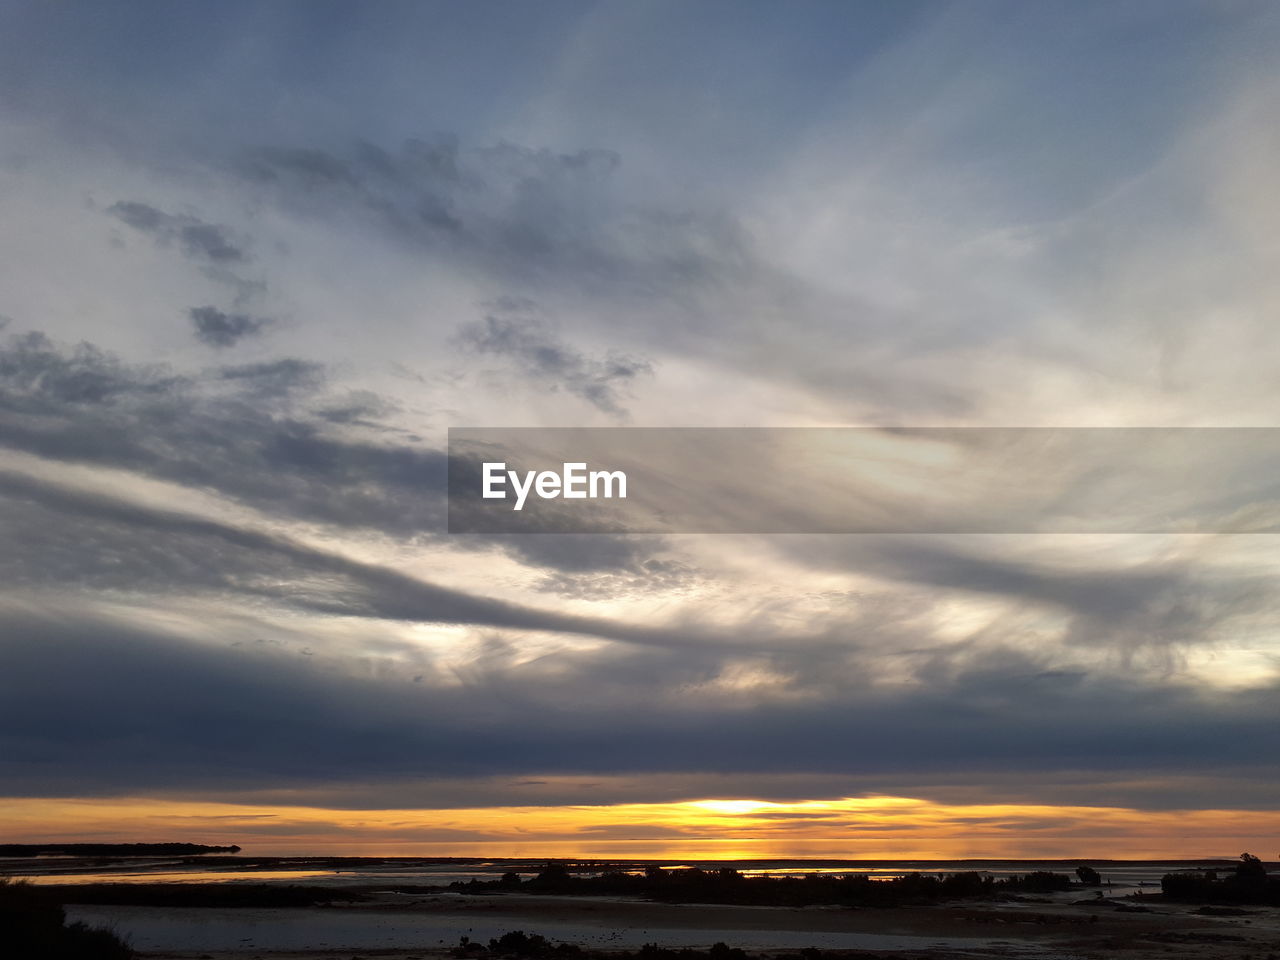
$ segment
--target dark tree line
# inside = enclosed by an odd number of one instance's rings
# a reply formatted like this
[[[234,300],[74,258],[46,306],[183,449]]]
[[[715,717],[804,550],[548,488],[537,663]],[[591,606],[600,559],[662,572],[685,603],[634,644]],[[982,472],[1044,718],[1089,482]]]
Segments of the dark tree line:
[[[688,902],[784,906],[831,905],[883,905],[949,899],[980,898],[1010,894],[1051,892],[1069,889],[1074,884],[1068,875],[1040,871],[1000,880],[974,871],[949,874],[910,873],[892,879],[874,879],[862,874],[834,875],[824,874],[795,877],[748,877],[731,868],[709,871],[696,868],[668,870],[651,866],[642,873],[614,871],[592,877],[576,876],[560,864],[548,864],[537,876],[524,881],[515,873],[505,874],[500,880],[457,882],[450,887],[461,892],[511,891],[536,894],[630,896],[675,903]]]
[[[1161,882],[1162,892],[1166,898],[1179,901],[1215,904],[1248,904],[1280,906],[1280,877],[1270,877],[1261,859],[1245,852],[1234,870],[1222,876],[1215,869],[1165,874]]]

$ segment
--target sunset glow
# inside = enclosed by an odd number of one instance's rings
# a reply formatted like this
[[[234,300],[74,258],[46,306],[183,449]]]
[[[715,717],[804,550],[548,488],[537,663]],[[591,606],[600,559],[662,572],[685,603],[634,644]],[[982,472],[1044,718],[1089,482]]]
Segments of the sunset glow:
[[[1108,807],[991,804],[945,805],[899,796],[779,803],[732,800],[706,800],[675,803],[366,811],[170,801],[62,799],[0,802],[0,817],[35,840],[54,839],[138,841],[151,836],[198,836],[211,843],[241,843],[250,854],[302,854],[319,848],[346,854],[441,856],[462,855],[673,858],[754,858],[835,857],[870,859],[950,859],[1032,857],[1162,858],[1228,856],[1237,848],[1262,848],[1280,827],[1275,813],[1208,809],[1153,811]]]

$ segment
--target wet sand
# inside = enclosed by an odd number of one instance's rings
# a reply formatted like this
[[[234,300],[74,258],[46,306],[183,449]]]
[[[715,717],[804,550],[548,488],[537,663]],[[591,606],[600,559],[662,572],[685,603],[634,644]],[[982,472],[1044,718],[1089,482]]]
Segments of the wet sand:
[[[659,903],[600,898],[449,894],[405,897],[387,894],[368,904],[302,909],[220,909],[135,907],[72,907],[73,919],[114,923],[151,960],[254,960],[349,960],[353,957],[395,959],[445,957],[463,934],[481,943],[512,929],[576,943],[591,951],[632,950],[649,941],[664,946],[705,948],[718,941],[759,954],[793,953],[807,945],[848,957],[939,958],[1023,957],[1050,960],[1073,958],[1203,958],[1207,960],[1280,960],[1280,909],[1258,908],[1241,917],[1203,917],[1194,907],[1153,902],[1143,905],[1150,912],[1119,912],[1129,899],[1083,904],[1066,900],[1011,903],[976,903],[892,908],[783,908]]]

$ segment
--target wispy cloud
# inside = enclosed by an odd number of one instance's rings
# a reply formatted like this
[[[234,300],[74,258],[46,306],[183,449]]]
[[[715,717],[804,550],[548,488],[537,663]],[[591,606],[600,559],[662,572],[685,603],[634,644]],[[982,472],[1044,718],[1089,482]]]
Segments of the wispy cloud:
[[[480,354],[497,356],[509,360],[520,374],[554,389],[563,388],[609,414],[623,417],[622,394],[637,377],[654,373],[651,364],[645,360],[614,353],[599,357],[586,356],[553,335],[538,314],[536,304],[523,300],[505,298],[492,304],[482,321],[466,325],[459,331],[462,341]]]

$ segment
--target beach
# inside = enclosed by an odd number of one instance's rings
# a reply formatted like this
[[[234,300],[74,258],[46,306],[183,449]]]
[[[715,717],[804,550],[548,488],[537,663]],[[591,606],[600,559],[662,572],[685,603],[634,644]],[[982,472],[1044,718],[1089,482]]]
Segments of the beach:
[[[798,908],[656,903],[605,898],[511,895],[398,897],[389,893],[359,905],[301,908],[192,908],[117,906],[68,907],[68,919],[112,926],[149,960],[252,960],[319,960],[448,956],[463,936],[481,944],[512,929],[540,934],[553,942],[569,942],[593,953],[635,951],[648,942],[664,947],[706,949],[718,941],[757,955],[793,954],[810,947],[837,955],[910,957],[1163,958],[1172,957],[1235,958],[1280,956],[1280,909],[1254,908],[1235,916],[1205,916],[1195,906],[1054,899],[1017,903],[958,903],[896,908]]]
[[[1165,899],[1160,877],[1233,870],[1232,861],[1094,861],[1101,872],[1079,865],[1090,883],[1075,879],[1073,861],[705,861],[673,871],[648,862],[566,861],[550,864],[518,859],[311,857],[240,856],[131,858],[40,857],[0,862],[0,874],[26,878],[65,905],[67,921],[111,929],[148,960],[336,960],[457,956],[463,943],[471,960],[540,954],[487,949],[489,942],[515,930],[576,948],[543,958],[625,957],[651,944],[664,949],[706,951],[718,942],[756,957],[830,957],[1104,958],[1204,957],[1213,960],[1280,960],[1280,906],[1229,906]],[[942,878],[985,880],[990,886],[962,897],[917,892]],[[629,877],[649,885],[639,894],[617,894],[615,885]],[[679,894],[690,881],[706,884],[703,896]],[[850,888],[860,900],[832,901]]]

